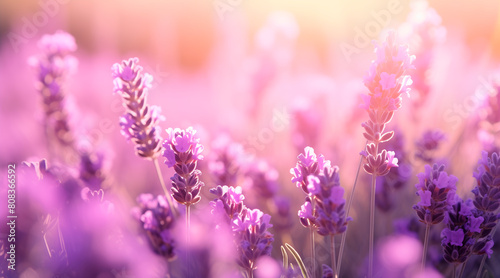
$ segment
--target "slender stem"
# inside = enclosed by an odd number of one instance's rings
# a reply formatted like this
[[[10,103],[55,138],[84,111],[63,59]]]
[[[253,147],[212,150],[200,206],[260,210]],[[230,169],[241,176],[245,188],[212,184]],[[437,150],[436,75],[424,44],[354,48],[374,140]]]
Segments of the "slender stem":
[[[462,262],[462,266],[459,274],[459,278],[461,278],[463,275],[467,261],[469,260],[467,259],[463,264]]]
[[[360,158],[357,170],[355,179],[354,184],[352,188],[351,194],[347,203],[346,208],[346,217],[350,217],[349,216],[350,209],[352,204],[356,186],[362,163],[363,159],[363,155],[360,155]],[[347,233],[347,231],[343,233],[342,234],[341,241],[338,259],[337,264],[337,270],[340,275],[340,271],[342,262],[343,253],[345,245]]]
[[[425,267],[426,257],[427,253],[428,245],[430,230],[430,224],[427,224],[426,226],[424,240],[424,245],[422,257],[421,266],[421,271],[423,271]]]
[[[331,257],[332,267],[334,278],[338,277],[337,276],[336,260],[335,253],[335,247],[334,234],[330,235],[331,251]]]
[[[186,260],[187,272],[187,276],[188,278],[191,277],[190,272],[191,267],[190,264],[190,256],[189,252],[190,246],[189,248],[190,232],[190,204],[186,205]]]
[[[158,159],[154,157],[153,161],[158,177],[159,180],[165,195],[170,208],[172,209],[174,216],[178,216],[179,214],[177,210],[177,208],[172,199],[172,197],[170,193],[169,195],[169,191],[167,188],[162,175],[161,170],[159,166]]]
[[[369,246],[369,259],[368,274],[368,278],[372,278],[373,276],[373,253],[374,237],[374,233],[375,211],[375,201],[376,179],[376,174],[374,173],[373,172],[372,177],[371,195],[370,200],[370,215]]]
[[[247,277],[249,278],[253,278],[254,277],[253,274],[253,270],[251,267],[249,270],[248,268]]]
[[[316,267],[315,252],[315,248],[314,229],[311,225],[310,229],[311,247],[312,266],[311,273],[311,277],[314,278],[316,277]]]
[[[486,260],[486,256],[488,255],[484,254],[482,259],[477,273],[476,276],[476,278],[480,278],[482,273],[482,270],[484,266]]]
[[[456,272],[457,264],[454,264],[453,267],[452,278],[456,278]]]

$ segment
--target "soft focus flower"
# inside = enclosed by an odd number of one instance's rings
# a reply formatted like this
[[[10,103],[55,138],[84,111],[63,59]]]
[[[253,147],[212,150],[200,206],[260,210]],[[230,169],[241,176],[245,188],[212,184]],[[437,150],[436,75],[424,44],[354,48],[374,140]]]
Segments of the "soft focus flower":
[[[119,93],[123,101],[123,106],[127,109],[125,114],[120,118],[120,125],[122,130],[122,134],[129,140],[134,142],[137,155],[150,159],[156,159],[161,153],[162,148],[161,143],[162,139],[160,133],[159,122],[165,119],[160,114],[161,109],[156,106],[150,106],[146,104],[148,90],[151,88],[152,76],[148,74],[143,74],[143,68],[138,65],[139,58],[131,58],[128,60],[123,60],[121,64],[117,63],[112,66],[112,74],[114,86],[114,92]]]
[[[176,257],[175,246],[176,245],[173,234],[173,228],[175,224],[174,218],[172,210],[169,206],[165,196],[161,195],[155,197],[151,194],[141,194],[136,199],[138,206],[132,211],[137,220],[141,222],[146,233],[149,239],[149,242],[153,248],[154,251],[159,254],[170,260],[174,259]]]
[[[53,138],[59,143],[66,146],[73,144],[74,139],[68,119],[69,115],[66,106],[66,96],[65,83],[68,77],[77,67],[77,59],[70,53],[75,51],[77,47],[73,36],[63,31],[58,31],[54,34],[50,35],[44,35],[38,42],[38,46],[42,53],[37,56],[33,56],[29,58],[28,63],[37,73],[38,80],[35,84],[36,89],[41,93],[45,117],[45,123],[47,130],[49,140]]]
[[[416,152],[415,157],[427,163],[431,163],[436,160],[434,154],[438,149],[444,140],[448,139],[445,133],[438,129],[434,130],[428,130],[423,133],[422,137],[418,139],[415,143],[416,148]]]

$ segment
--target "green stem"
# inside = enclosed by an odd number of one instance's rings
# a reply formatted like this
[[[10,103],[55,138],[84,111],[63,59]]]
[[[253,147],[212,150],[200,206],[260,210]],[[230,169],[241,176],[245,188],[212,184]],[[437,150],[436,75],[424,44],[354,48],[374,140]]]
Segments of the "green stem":
[[[426,257],[427,253],[428,245],[430,230],[430,224],[427,224],[426,226],[424,240],[424,245],[422,257],[421,266],[421,271],[423,271],[425,267]]]
[[[355,179],[354,184],[352,188],[351,194],[347,203],[346,208],[346,217],[350,217],[349,216],[350,209],[352,204],[356,186],[360,171],[363,159],[363,155],[360,155],[360,158],[357,170]],[[343,253],[345,245],[347,233],[347,231],[343,233],[342,234],[341,241],[338,259],[337,264],[337,273],[341,273],[340,272],[342,261]]]

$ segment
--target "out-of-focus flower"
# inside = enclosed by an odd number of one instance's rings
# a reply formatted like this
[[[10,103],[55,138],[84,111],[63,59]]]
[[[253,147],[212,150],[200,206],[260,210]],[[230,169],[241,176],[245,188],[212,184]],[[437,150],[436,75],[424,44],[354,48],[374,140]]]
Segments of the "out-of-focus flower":
[[[171,128],[167,129],[167,137],[163,144],[164,150],[162,155],[166,158],[165,163],[168,167],[173,167],[175,174],[171,177],[173,198],[178,202],[185,205],[192,205],[198,203],[201,199],[200,192],[204,183],[200,181],[201,171],[197,169],[197,165],[198,161],[203,159],[202,151],[204,147],[199,143],[200,139],[196,135],[196,130],[189,126],[185,131],[179,128],[173,129]]]
[[[151,194],[142,194],[137,197],[136,201],[139,206],[133,209],[132,212],[136,219],[141,222],[146,233],[149,239],[149,241],[154,251],[169,260],[173,260],[176,256],[175,247],[176,244],[172,233],[175,223],[172,211],[168,204],[165,196],[161,195],[155,197]]]
[[[418,139],[415,143],[416,148],[415,155],[416,158],[420,159],[426,163],[431,163],[435,161],[434,152],[437,151],[443,141],[447,140],[447,137],[445,133],[438,129],[433,130],[428,130],[423,133],[422,137]]]
[[[412,207],[416,212],[421,222],[430,225],[441,223],[445,219],[445,214],[455,202],[456,184],[458,180],[455,176],[447,174],[444,170],[444,165],[439,166],[435,163],[431,169],[431,165],[425,165],[425,172],[418,174],[419,183],[414,186],[418,189],[416,195],[420,196],[421,201],[416,205]]]
[[[245,160],[245,154],[242,145],[233,141],[227,134],[223,134],[215,138],[212,142],[210,153],[207,158],[207,170],[216,185],[220,185],[239,186],[238,181],[241,177],[243,175],[242,170]]]
[[[74,135],[72,134],[68,119],[68,112],[65,105],[65,83],[68,77],[77,68],[78,60],[70,53],[75,51],[77,47],[74,38],[68,33],[62,31],[58,31],[54,34],[50,35],[44,35],[38,42],[38,48],[43,52],[39,55],[30,57],[28,63],[32,68],[36,70],[38,79],[35,86],[42,96],[43,106],[45,114],[45,123],[49,141],[53,139],[64,146],[68,146],[74,143]]]
[[[321,112],[317,107],[317,105],[307,98],[305,98],[297,101],[292,108],[292,114],[293,118],[292,125],[292,142],[297,150],[299,151],[303,150],[306,146],[315,146],[319,142],[322,124],[324,117]]]
[[[120,125],[122,130],[122,134],[129,140],[134,142],[137,155],[149,159],[156,159],[161,153],[162,149],[159,122],[163,120],[160,107],[154,106],[149,106],[146,102],[149,88],[151,88],[152,76],[143,72],[143,68],[138,65],[139,58],[131,58],[120,63],[115,63],[112,67],[112,74],[114,86],[114,92],[121,95],[123,101],[123,105],[126,109],[126,114],[120,118]]]
[[[429,5],[425,0],[413,1],[411,4],[411,11],[408,15],[406,23],[401,26],[400,33],[405,41],[409,43],[412,50],[416,57],[414,64],[415,68],[410,71],[413,82],[412,88],[416,90],[415,98],[412,97],[412,104],[417,107],[421,107],[428,98],[432,84],[428,78],[430,74],[436,48],[439,44],[443,42],[446,36],[446,31],[445,27],[441,25],[441,18],[437,12],[432,8]]]

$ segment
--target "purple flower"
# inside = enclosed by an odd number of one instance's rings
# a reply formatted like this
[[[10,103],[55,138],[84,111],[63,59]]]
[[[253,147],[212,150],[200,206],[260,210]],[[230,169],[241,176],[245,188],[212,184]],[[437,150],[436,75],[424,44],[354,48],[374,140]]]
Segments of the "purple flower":
[[[316,175],[326,167],[330,167],[330,161],[325,159],[323,155],[316,156],[312,147],[306,147],[304,150],[304,154],[299,154],[297,163],[295,167],[290,170],[290,172],[293,176],[292,181],[307,194],[309,193],[307,187],[308,182],[306,178],[310,175]]]
[[[68,113],[65,103],[65,89],[64,84],[71,73],[76,69],[78,61],[70,53],[75,51],[77,47],[74,38],[69,34],[63,31],[59,31],[51,35],[44,35],[38,42],[38,47],[42,53],[37,56],[33,56],[28,59],[28,63],[37,73],[38,80],[35,85],[42,97],[46,125],[49,139],[55,138],[60,145],[69,146],[74,143],[74,136],[71,131],[68,118]]]
[[[127,140],[131,140],[135,145],[136,154],[147,159],[156,159],[161,153],[162,149],[159,122],[165,120],[161,115],[161,109],[156,106],[147,106],[146,101],[149,87],[151,89],[152,76],[148,74],[143,74],[143,68],[138,65],[139,58],[131,58],[128,60],[123,60],[121,64],[117,63],[112,66],[112,74],[114,86],[114,92],[118,93],[122,98],[124,107],[126,107],[126,112],[120,119],[121,133],[125,136]]]
[[[430,206],[431,204],[431,192],[427,190],[423,190],[425,191],[417,191],[417,195],[421,197],[421,201],[416,205],[420,206]]]
[[[309,194],[315,195],[321,193],[321,186],[320,181],[317,176],[310,175],[307,177],[308,185],[307,183],[307,188],[309,192]]]
[[[215,184],[219,185],[223,184],[236,187],[238,179],[242,176],[242,168],[246,159],[242,145],[233,141],[227,134],[222,134],[212,141],[211,151],[208,157],[207,168]]]
[[[343,198],[344,190],[340,185],[338,172],[339,168],[336,166],[332,167],[329,161],[325,161],[322,155],[317,159],[312,148],[307,147],[305,151],[305,155],[299,155],[297,166],[291,170],[291,174],[300,173],[299,176],[307,180],[298,180],[297,183],[304,191],[307,195],[306,200],[298,214],[301,224],[305,227],[311,227],[316,229],[320,235],[335,235],[344,232],[347,228],[347,222],[351,220],[351,217],[346,218],[344,206],[346,200]],[[323,166],[323,168],[318,169],[319,166]]]
[[[487,152],[483,151],[482,156],[478,163],[479,165],[476,172],[474,173],[477,183],[476,187],[471,191],[475,194],[474,204],[477,209],[487,212],[495,212],[500,206],[500,156],[495,151],[489,156]]]
[[[204,183],[200,181],[201,171],[197,169],[197,162],[203,159],[201,153],[204,147],[199,143],[200,139],[195,135],[197,131],[190,127],[185,130],[168,128],[167,131],[167,137],[163,143],[164,150],[163,155],[166,159],[165,164],[169,167],[174,167],[175,175],[171,177],[173,198],[178,202],[185,205],[192,205],[198,203],[201,199],[200,192]]]
[[[483,223],[484,219],[483,217],[474,217],[472,214],[471,216],[470,214],[469,219],[465,226],[467,229],[468,230],[475,233],[480,233],[481,231],[480,225]]]
[[[445,133],[438,129],[434,130],[429,130],[423,133],[422,137],[415,142],[416,150],[415,158],[416,157],[427,163],[431,163],[435,161],[434,152],[438,150],[444,140],[448,139]]]
[[[417,188],[417,195],[421,197],[421,202],[414,206],[413,208],[416,212],[421,222],[432,225],[437,224],[443,221],[445,217],[445,214],[455,202],[456,183],[458,179],[455,176],[449,175],[444,171],[444,165],[439,166],[435,163],[432,168],[428,165],[425,165],[425,172],[417,175],[419,179],[419,183],[414,186]]]
[[[462,246],[463,244],[464,236],[464,232],[462,229],[456,230],[458,231],[453,231],[448,228],[444,228],[441,234],[443,244],[448,244],[458,246]]]
[[[257,259],[263,256],[270,256],[273,242],[274,240],[273,235],[267,230],[273,226],[270,223],[270,216],[257,209],[251,210],[245,208],[241,215],[233,221],[233,231],[238,243],[237,248],[239,255],[238,264],[244,269],[250,272],[255,269]]]
[[[241,187],[230,187],[225,185],[220,187],[220,185],[215,188],[209,190],[211,191],[209,192],[217,196],[216,200],[210,202],[212,209],[213,214],[217,212],[222,210],[225,212],[227,225],[229,224],[241,214],[244,208],[243,201],[245,198],[242,192]]]
[[[149,241],[155,252],[165,257],[169,260],[175,259],[175,242],[172,234],[172,230],[175,225],[175,223],[172,211],[168,204],[165,196],[161,195],[155,197],[151,194],[140,194],[136,200],[139,206],[133,209],[133,213],[137,220],[141,222],[146,233],[149,239]]]
[[[300,218],[309,219],[314,219],[312,207],[312,204],[309,202],[305,202],[301,207],[301,208],[298,213],[298,215]]]
[[[363,135],[369,142],[366,147],[366,163],[363,170],[372,175],[381,176],[388,174],[390,169],[397,166],[397,161],[394,152],[387,152],[387,150],[378,148],[379,144],[390,140],[393,136],[395,132],[385,132],[385,127],[391,120],[396,110],[401,107],[402,99],[401,94],[409,91],[408,87],[411,83],[411,78],[404,73],[412,67],[411,63],[415,57],[408,54],[408,47],[397,45],[395,32],[391,32],[384,43],[376,47],[375,51],[377,55],[377,59],[372,63],[364,80],[365,85],[369,90],[368,97],[363,97],[364,102],[369,101],[363,105],[369,115],[370,119],[362,124],[365,131]]]

